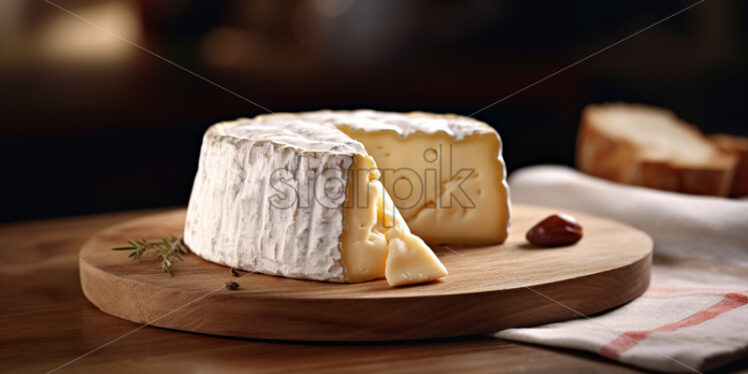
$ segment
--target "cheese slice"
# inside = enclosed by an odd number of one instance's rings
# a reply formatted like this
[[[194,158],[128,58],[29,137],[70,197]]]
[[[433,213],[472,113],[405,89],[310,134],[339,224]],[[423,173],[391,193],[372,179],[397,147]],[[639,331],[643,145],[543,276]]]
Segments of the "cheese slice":
[[[358,282],[384,277],[394,286],[434,280],[447,275],[447,270],[425,243],[411,232],[379,180],[380,173],[374,160],[366,151],[363,145],[329,123],[306,121],[294,115],[273,115],[216,124],[209,129],[204,136],[199,165],[188,208],[184,237],[186,244],[198,255],[210,261],[246,270],[295,278],[339,282]]]

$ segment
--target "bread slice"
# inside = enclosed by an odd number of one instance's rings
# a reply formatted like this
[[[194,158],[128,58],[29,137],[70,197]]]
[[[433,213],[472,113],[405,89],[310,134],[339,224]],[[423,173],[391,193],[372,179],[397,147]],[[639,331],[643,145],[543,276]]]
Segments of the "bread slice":
[[[674,113],[665,109],[640,104],[611,103],[586,106],[582,114],[576,150],[578,168],[585,173],[622,183],[644,186],[664,190],[694,194],[725,196],[729,195],[736,161],[736,157],[721,150],[704,136],[697,128],[676,117]]]
[[[721,134],[709,135],[709,139],[721,150],[734,155],[737,159],[737,163],[731,190],[730,196],[735,197],[741,197],[748,196],[748,138],[737,136]]]

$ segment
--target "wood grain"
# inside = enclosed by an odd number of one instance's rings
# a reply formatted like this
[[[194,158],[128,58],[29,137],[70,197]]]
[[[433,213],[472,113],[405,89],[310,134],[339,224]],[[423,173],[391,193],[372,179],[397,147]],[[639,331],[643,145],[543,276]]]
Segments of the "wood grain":
[[[132,263],[125,253],[110,250],[131,238],[155,239],[165,235],[182,233],[184,209],[145,217],[109,228],[93,236],[83,247],[80,254],[80,274],[84,294],[104,312],[139,323],[187,331],[230,336],[288,340],[331,341],[369,341],[417,339],[490,333],[501,329],[557,321],[595,313],[621,305],[643,293],[649,282],[652,242],[646,234],[618,223],[581,214],[574,214],[584,227],[585,237],[576,245],[550,249],[535,248],[527,244],[522,235],[530,226],[553,212],[546,208],[514,206],[512,235],[502,246],[467,248],[435,249],[451,273],[439,282],[409,287],[389,288],[384,280],[353,284],[339,284],[289,279],[259,274],[248,274],[240,278],[231,277],[226,267],[209,263],[192,254],[175,264],[176,273],[171,277],[156,270],[157,261],[153,256],[139,264]],[[232,292],[222,286],[229,280],[237,281],[241,288]]]

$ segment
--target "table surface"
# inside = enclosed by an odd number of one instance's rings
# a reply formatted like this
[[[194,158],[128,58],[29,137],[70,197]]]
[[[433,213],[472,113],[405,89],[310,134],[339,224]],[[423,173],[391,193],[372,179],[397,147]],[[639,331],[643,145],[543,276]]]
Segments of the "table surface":
[[[535,372],[541,371],[626,373],[639,371],[601,358],[593,354],[521,344],[480,336],[455,339],[381,344],[327,344],[265,341],[226,338],[186,333],[139,325],[104,314],[86,300],[80,289],[78,270],[78,249],[90,235],[110,225],[163,210],[149,210],[0,225],[0,235],[3,245],[0,251],[0,289],[2,304],[0,311],[0,371],[5,372],[119,372],[206,372],[241,369],[256,372],[284,372],[293,371],[316,372],[384,371],[391,372]]]

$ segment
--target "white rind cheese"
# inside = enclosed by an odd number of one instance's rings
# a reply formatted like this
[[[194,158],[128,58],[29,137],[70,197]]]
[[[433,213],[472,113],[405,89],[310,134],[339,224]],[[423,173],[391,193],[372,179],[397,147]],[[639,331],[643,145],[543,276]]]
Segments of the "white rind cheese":
[[[283,170],[292,166],[298,168],[290,171],[298,175],[305,175],[309,170],[316,171],[331,169],[347,170],[351,167],[355,154],[364,152],[360,145],[333,131],[325,132],[325,128],[320,126],[311,127],[301,123],[290,124],[284,129],[265,127],[257,123],[244,127],[250,121],[240,121],[232,123],[222,123],[211,127],[204,137],[198,170],[189,205],[184,237],[187,244],[199,255],[207,260],[247,270],[296,278],[336,281],[345,281],[345,275],[340,256],[339,239],[343,232],[343,209],[330,209],[313,205],[308,210],[294,206],[287,209],[276,209],[271,206],[271,199],[279,192],[271,188],[271,179],[282,177],[274,170]],[[321,133],[312,137],[320,141],[310,140],[315,129]],[[298,162],[298,156],[306,156],[303,162]]]
[[[418,113],[403,114],[368,111],[341,112],[320,111],[297,114],[274,114],[215,124],[204,135],[198,171],[188,209],[184,239],[194,252],[207,260],[250,271],[295,278],[337,282],[356,282],[385,277],[391,286],[434,280],[447,274],[447,270],[424,242],[466,244],[502,243],[508,230],[509,206],[500,138],[494,130],[481,122],[459,116]],[[403,199],[399,182],[422,183]],[[458,173],[445,169],[446,165],[470,169],[470,173]],[[390,173],[403,168],[412,169],[409,173]],[[416,200],[413,191],[422,195]]]
[[[245,270],[296,278],[338,282],[357,282],[384,277],[393,286],[433,280],[446,275],[446,269],[425,243],[410,232],[378,180],[379,175],[373,159],[367,155],[362,145],[332,126],[305,122],[298,119],[275,117],[273,121],[243,120],[213,125],[204,136],[198,171],[188,209],[184,237],[186,244],[198,255],[208,260]],[[403,260],[388,259],[389,245],[396,245]],[[418,276],[402,275],[412,267],[418,269]],[[406,259],[410,265],[399,264]]]

